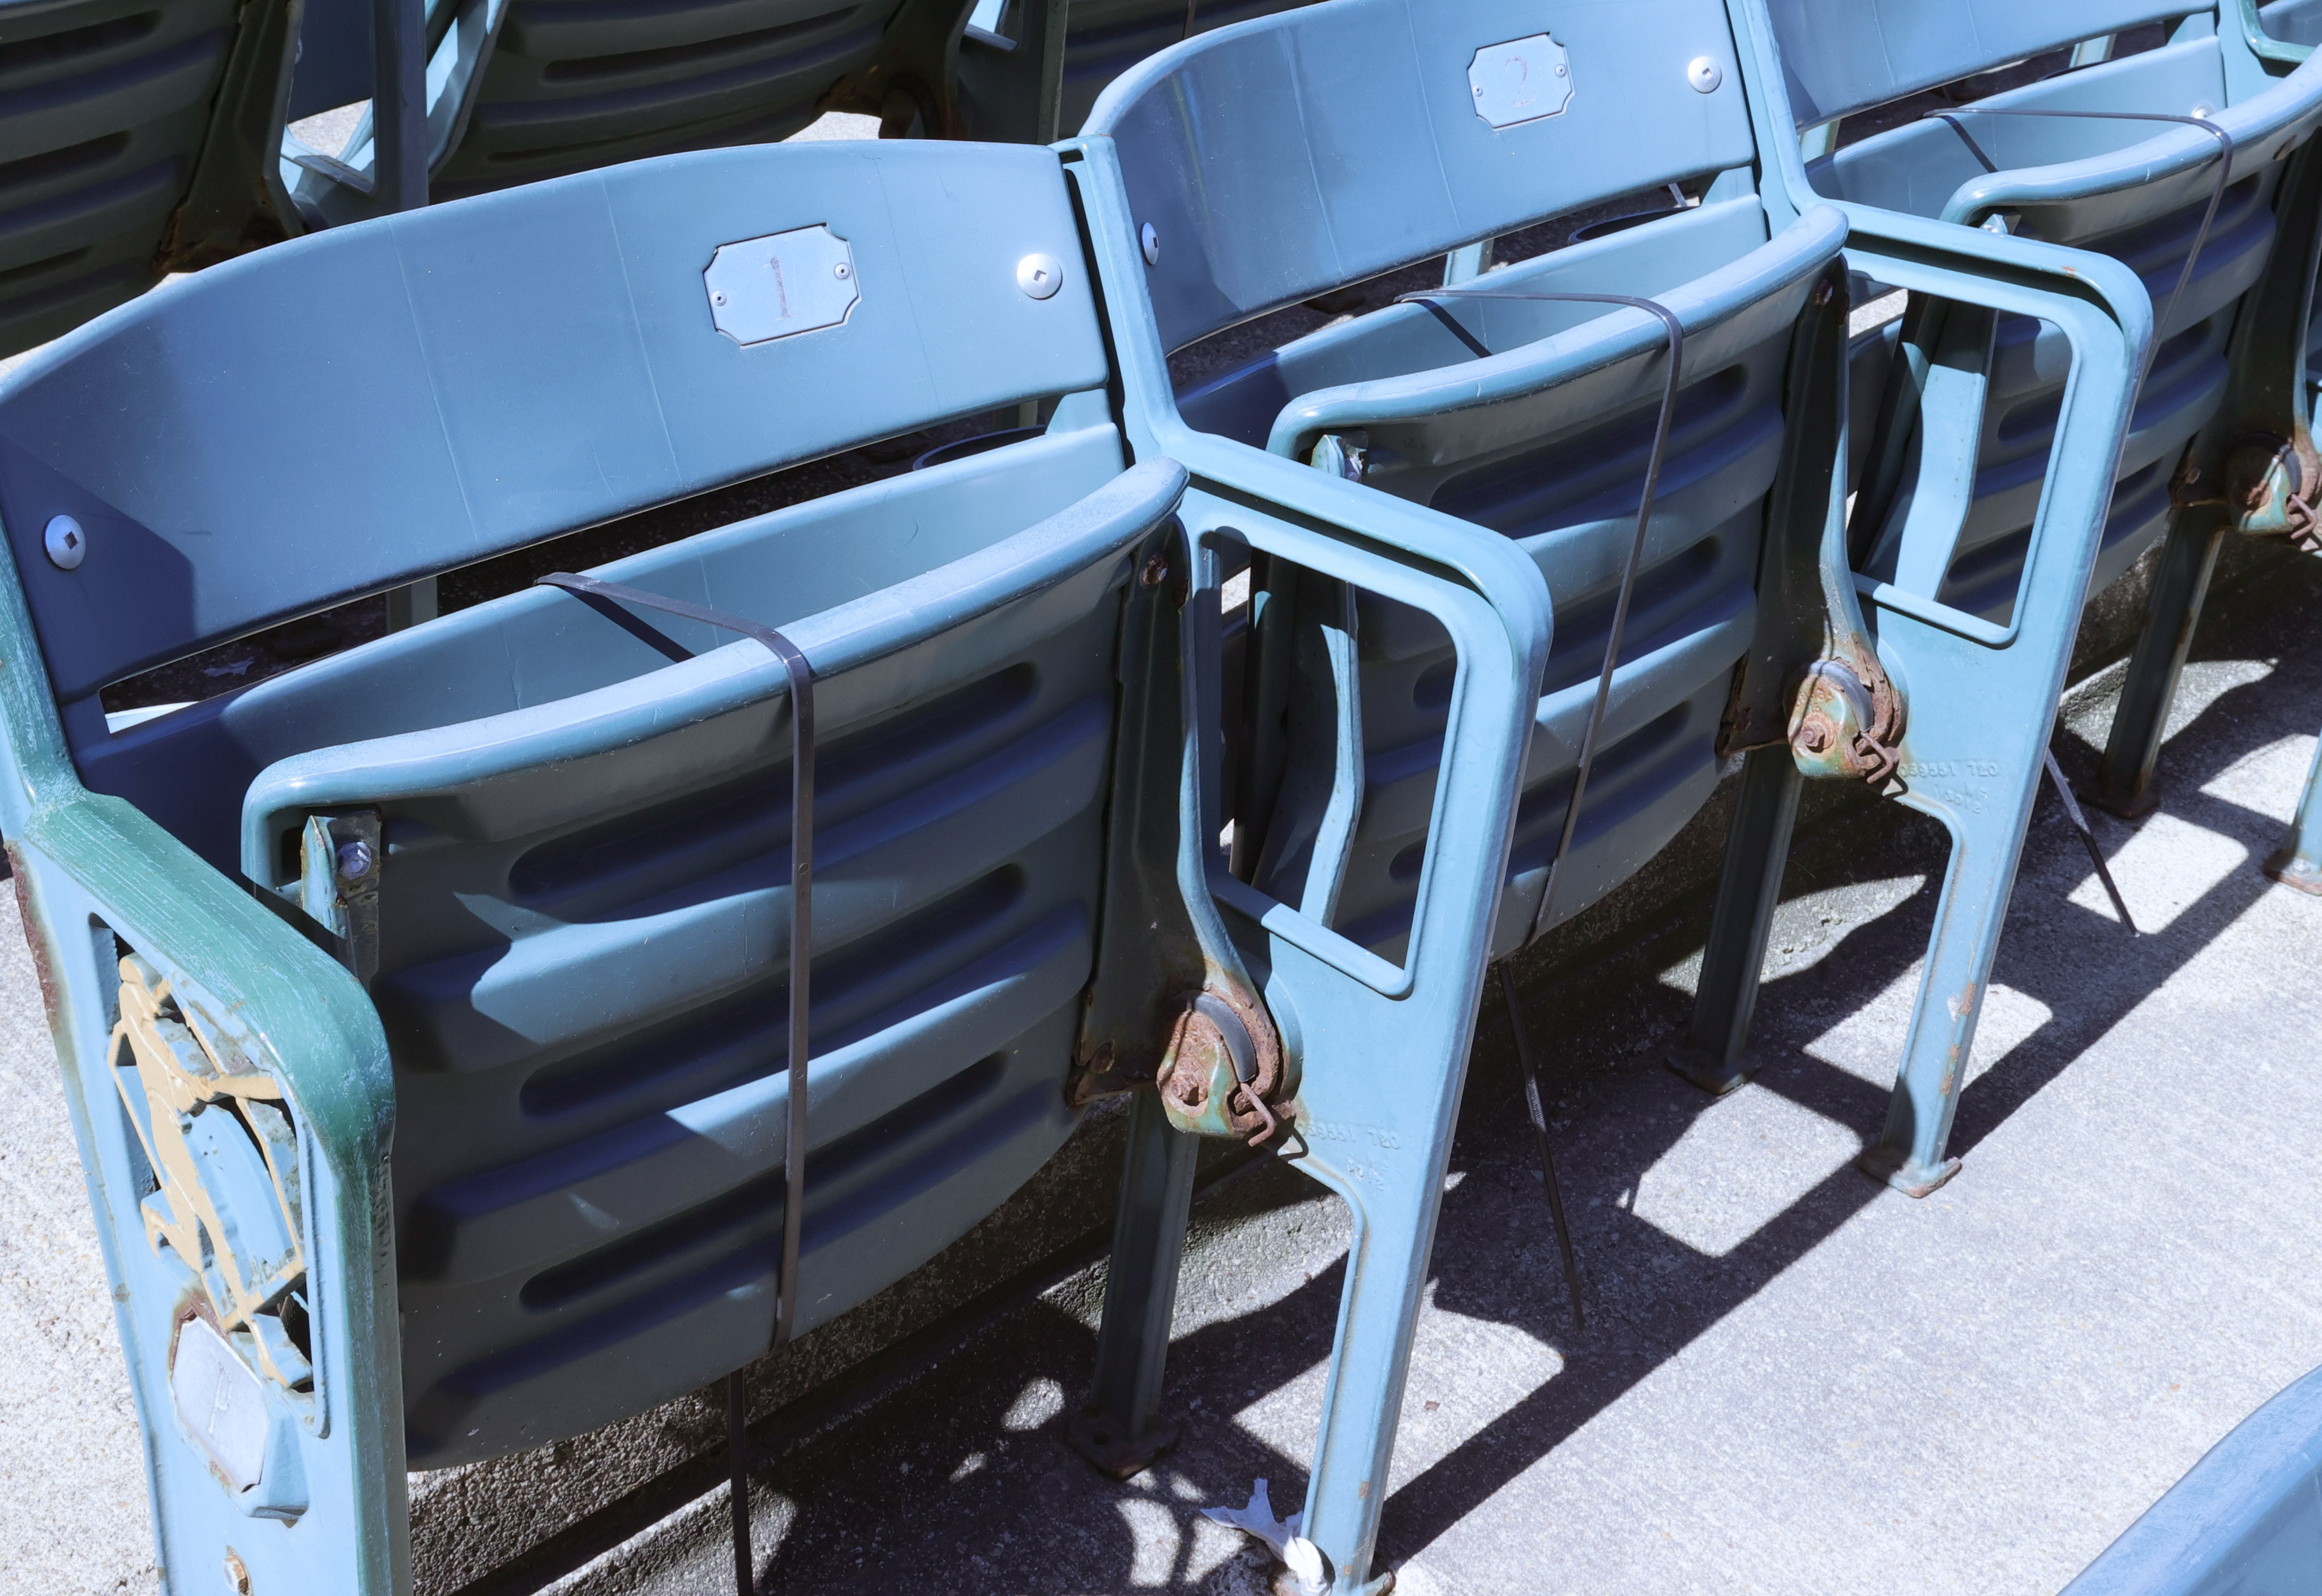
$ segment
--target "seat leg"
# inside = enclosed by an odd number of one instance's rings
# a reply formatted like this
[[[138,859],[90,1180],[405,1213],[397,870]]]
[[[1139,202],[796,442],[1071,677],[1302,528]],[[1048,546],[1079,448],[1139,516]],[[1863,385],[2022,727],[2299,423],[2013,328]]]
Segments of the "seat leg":
[[[2006,823],[2011,816],[1953,819],[1952,855],[1904,1050],[1901,1068],[1881,1138],[1857,1160],[1864,1172],[1913,1197],[1925,1197],[1949,1181],[1960,1164],[1945,1154],[2014,878],[2020,844]]]
[[[1171,1127],[1156,1090],[1141,1090],[1135,1095],[1129,1120],[1129,1139],[1090,1401],[1067,1427],[1071,1444],[1103,1473],[1125,1481],[1141,1471],[1176,1439],[1178,1427],[1159,1418],[1172,1318],[1186,1234],[1199,1139]]]
[[[1321,1427],[1301,1529],[1322,1552],[1333,1596],[1382,1596],[1394,1579],[1370,1571],[1440,1204],[1440,1160],[1422,1170],[1417,1149],[1391,1135],[1376,1140],[1376,1163],[1348,1165],[1327,1181],[1348,1202],[1354,1223],[1333,1355],[1323,1398]]]
[[[2309,893],[2322,895],[2322,744],[2317,745],[2317,754],[2289,834],[2282,849],[2266,862],[2264,871],[2277,881]]]
[[[1667,1060],[1670,1069],[1714,1095],[1730,1092],[1747,1080],[1746,1044],[1803,783],[1787,744],[1756,749],[1746,757],[1692,1015],[1687,1032]]]
[[[2087,797],[2100,807],[2123,817],[2136,817],[2155,807],[2150,783],[2173,697],[2224,534],[2224,524],[2213,515],[2180,512],[2171,525],[2136,643],[2133,651],[2098,776]]]

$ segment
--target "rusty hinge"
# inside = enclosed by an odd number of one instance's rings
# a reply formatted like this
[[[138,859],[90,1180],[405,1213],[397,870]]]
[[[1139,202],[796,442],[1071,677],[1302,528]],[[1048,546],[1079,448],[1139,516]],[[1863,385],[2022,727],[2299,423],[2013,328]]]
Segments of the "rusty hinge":
[[[1278,1034],[1257,1000],[1215,982],[1184,1000],[1156,1079],[1167,1116],[1176,1128],[1193,1134],[1238,1136],[1256,1147],[1279,1134],[1283,1124],[1273,1106],[1283,1099],[1285,1073]]]

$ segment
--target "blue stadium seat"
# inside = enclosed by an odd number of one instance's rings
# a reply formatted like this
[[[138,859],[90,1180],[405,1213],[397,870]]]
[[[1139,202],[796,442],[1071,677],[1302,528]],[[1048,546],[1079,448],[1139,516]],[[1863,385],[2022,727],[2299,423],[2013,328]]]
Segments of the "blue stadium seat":
[[[1383,500],[1411,524],[1466,531],[1476,561],[1517,562],[1546,580],[1556,622],[1490,953],[1509,953],[1630,879],[1707,800],[1728,757],[1749,761],[1709,972],[1738,1050],[1803,772],[1888,784],[1903,802],[1942,814],[1956,789],[1975,793],[1929,960],[1946,978],[1921,1004],[1920,1032],[1967,1035],[1954,994],[1987,973],[2050,714],[2098,540],[2149,311],[2128,270],[2060,251],[1904,220],[1850,233],[1840,212],[1755,183],[1760,142],[1720,0],[1653,0],[1544,15],[1515,1],[1339,0],[1211,32],[1131,69],[1107,91],[1066,156],[1092,230],[1138,458],[1181,461],[1193,476],[1179,515],[1225,570],[1249,559],[1248,750],[1234,801],[1231,868],[1210,882],[1222,904],[1278,935],[1274,969],[1357,957],[1314,926],[1392,967],[1430,898],[1422,860],[1461,807],[1497,796],[1448,789],[1440,740],[1469,676],[1457,641],[1388,593],[1271,554],[1251,495],[1332,520]],[[2055,324],[2071,375],[2017,615],[2004,625],[1849,570],[1842,516],[1849,271]],[[1342,1593],[1380,1589],[1369,1564],[1462,1071],[1429,1051],[1307,1078],[1299,1097],[1300,1166],[1348,1201],[1358,1227],[1304,1520]],[[1587,205],[1674,182],[1699,204],[1314,333],[1187,392],[1172,391],[1169,353],[1280,307]],[[1178,1233],[1124,1231],[1116,1249],[1086,1446],[1129,1466],[1166,1436],[1147,1323],[1167,1322]],[[1123,1208],[1181,1181],[1184,1149],[1156,1134],[1133,1150]],[[1371,1002],[1301,1026],[1375,1034],[1396,1024],[1393,1004]],[[1972,441],[1944,437],[1927,450],[1928,470],[1965,473]],[[1174,1124],[1217,1134],[1216,1116],[1163,1093]]]
[[[205,265],[255,242],[283,236],[288,198],[261,180],[261,157],[272,148],[296,8],[282,0],[239,5],[224,0],[7,0],[0,5],[0,357],[34,346],[152,286],[165,272]]]
[[[1387,1047],[1449,1079],[1466,1047],[1547,620],[1529,565],[1467,573],[1466,533],[1385,516],[1300,517],[1267,546],[1440,617],[1467,661],[1445,770],[1479,798],[1440,820],[1409,959],[1294,968],[1197,888],[1215,829],[1213,679],[1178,523],[1182,468],[1126,458],[1092,271],[1056,152],[919,141],[786,146],[680,155],[350,225],[224,264],[109,313],[0,378],[1,817],[46,984],[143,1423],[162,1565],[209,1573],[236,1556],[259,1591],[407,1591],[404,1475],[567,1437],[700,1386],[900,1278],[996,1207],[1065,1140],[1106,1072],[1220,1067],[1220,1096],[1278,1103]],[[1053,399],[1057,419],[1037,438],[748,519],[442,616],[169,714],[106,714],[109,684],[269,625],[763,472],[941,422]],[[1353,1041],[1320,1023],[1385,979],[1401,1018]],[[302,454],[280,440],[321,413],[361,447]]]
[[[955,96],[958,54],[972,0],[672,0],[640,6],[540,0],[428,0],[422,22],[418,0],[317,0],[306,26],[324,47],[294,86],[294,116],[367,97],[373,67],[360,19],[400,5],[413,13],[406,54],[425,54],[424,156],[428,180],[411,203],[449,199],[663,153],[782,140],[832,106],[883,115],[895,132],[957,136],[968,131]],[[291,139],[284,144],[281,178],[311,224],[340,223],[386,209],[374,191],[372,128],[366,115],[342,150],[314,150]]]
[[[2211,1448],[2191,1470],[2065,1588],[2062,1596],[2290,1596],[2311,1590],[2322,1564],[2322,1370],[2305,1376],[2275,1396]]]
[[[2039,6],[1904,1],[1870,9],[1824,0],[1732,0],[1768,150],[1769,180],[1796,204],[1837,203],[1855,227],[1916,228],[1919,236],[1989,239],[1994,276],[2015,269],[2022,248],[2134,271],[2159,324],[2138,369],[2138,400],[2123,443],[2092,457],[2067,448],[2056,419],[2072,388],[2053,318],[1969,306],[1869,269],[1875,287],[1913,289],[1899,324],[1856,365],[1875,424],[1858,443],[1850,540],[1864,579],[1972,619],[1992,634],[2034,625],[2025,569],[2064,461],[2102,460],[2115,484],[2089,588],[2103,588],[2167,534],[2153,600],[2101,785],[2105,802],[2126,809],[2142,780],[2123,743],[2157,743],[2159,720],[2224,518],[2244,472],[2277,470],[2298,427],[2305,290],[2322,213],[2322,174],[2310,137],[2322,118],[2322,63],[2290,70],[2253,52],[2241,30],[2202,12],[2176,23],[2161,47],[2107,59],[2107,49],[2065,50],[2180,11],[2146,0],[2071,0]],[[1903,1081],[1874,1160],[1906,1190],[1927,1190],[1954,1166],[1943,1154],[1986,973],[1929,964]],[[2038,723],[2023,765],[1991,735],[1971,735],[1954,759],[1906,761],[1901,773],[1965,845],[1999,788],[2034,780],[2052,722],[2052,707],[2025,711]],[[1794,156],[1803,131],[1901,104],[1897,123],[1805,165]],[[1917,116],[1906,96],[2028,59],[2034,81],[1977,99],[1945,97]],[[1919,453],[1940,439],[1970,450],[1970,469],[1933,476]],[[1958,855],[1939,920],[1961,910]],[[1953,1020],[1942,1024],[1928,995],[1941,994]],[[2005,893],[1974,912],[2003,911]]]

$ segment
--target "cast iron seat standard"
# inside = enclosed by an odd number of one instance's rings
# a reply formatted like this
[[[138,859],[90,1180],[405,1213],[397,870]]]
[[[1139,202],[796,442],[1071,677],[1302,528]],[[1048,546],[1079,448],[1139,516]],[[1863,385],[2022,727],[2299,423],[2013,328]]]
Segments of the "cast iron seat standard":
[[[1632,876],[1708,798],[1728,751],[1756,747],[1728,880],[1730,962],[1754,980],[1803,766],[1831,776],[1876,776],[1897,762],[2007,761],[1953,866],[1978,908],[2004,898],[2032,795],[2030,776],[2089,569],[2148,309],[2126,269],[2007,240],[2015,274],[1996,279],[1924,223],[1851,242],[1834,209],[1779,212],[1753,190],[1754,135],[1719,0],[1659,0],[1544,14],[1517,1],[1343,0],[1209,33],[1133,69],[1109,90],[1067,157],[1092,227],[1138,456],[1180,460],[1193,474],[1180,517],[1223,568],[1239,562],[1249,491],[1333,519],[1382,500],[1410,524],[1466,529],[1476,552],[1542,575],[1559,623],[1522,777],[1521,809],[1490,952],[1502,955]],[[1439,629],[1385,593],[1286,567],[1260,552],[1251,567],[1250,750],[1233,811],[1233,865],[1212,886],[1229,907],[1275,924],[1291,904],[1382,962],[1394,959],[1427,891],[1412,869],[1442,825],[1441,727],[1464,670]],[[1859,609],[1840,515],[1848,268],[2057,323],[2071,351],[2052,474],[2017,624],[2005,628],[1882,587]],[[1356,1233],[1304,1519],[1344,1592],[1378,1589],[1370,1566],[1415,1313],[1462,1080],[1389,1054],[1375,1073],[1307,1083],[1294,1107],[1300,1166],[1349,1203]],[[1303,339],[1191,393],[1172,393],[1166,353],[1272,309],[1614,196],[1696,179],[1708,184],[1699,207],[1495,272],[1465,287],[1490,297],[1431,295]],[[1110,1282],[1094,1402],[1081,1436],[1129,1468],[1166,1438],[1139,1325],[1167,1318],[1178,1236],[1123,1229]],[[1988,967],[1997,918],[1952,907],[1930,958],[1968,986]],[[1558,857],[1614,624],[1628,614],[1584,810]],[[1165,1189],[1190,1154],[1147,1117],[1123,1200]],[[1527,300],[1528,295],[1650,295],[1659,310]],[[1662,406],[1674,409],[1647,530],[1640,526]],[[1223,1128],[1172,1095],[1162,1105],[1181,1129]],[[1951,985],[1920,1003],[1940,1035]],[[1931,451],[1932,470],[1966,469],[1958,448]],[[1682,379],[1672,388],[1672,329],[1682,331]],[[1449,787],[1456,806],[1497,798]]]
[[[1984,259],[1992,279],[2015,277],[2031,258],[2064,271],[2134,270],[2161,324],[2141,364],[2135,416],[2109,469],[2116,477],[2090,586],[2108,583],[2167,531],[2171,538],[2139,653],[2146,688],[2125,694],[2105,780],[2116,795],[2124,740],[2156,742],[2172,639],[2206,578],[2217,499],[2173,515],[2171,501],[2206,498],[2255,458],[2260,477],[2294,450],[2305,296],[2322,207],[2310,135],[2322,118],[2322,62],[2275,78],[2234,27],[2218,36],[2207,12],[2178,23],[2162,48],[2081,68],[1877,134],[1807,167],[1797,157],[1799,132],[1924,88],[2171,14],[2153,0],[2081,0],[2036,6],[1904,4],[1869,8],[1809,0],[1729,0],[1766,161],[1769,205],[1838,204],[1858,236],[1873,229]],[[1883,393],[1857,395],[1857,413],[1878,418],[1858,444],[1849,535],[1858,572],[1881,610],[1890,594],[1947,612],[1961,640],[2073,629],[2075,616],[2043,609],[2024,565],[2057,500],[2060,466],[2090,462],[2057,431],[2058,401],[2071,391],[2055,318],[1944,292],[1857,261],[1875,290],[1910,289],[1891,360],[1857,361],[1858,379],[1886,367]],[[1970,726],[1944,754],[1915,746],[1897,772],[1909,798],[1944,819],[1958,845],[1937,921],[2003,913],[2007,871],[1988,897],[1971,896],[1963,863],[2016,844],[1988,837],[1995,802],[2009,807],[2042,768],[2053,701],[2023,708],[2024,725]],[[1987,970],[1929,963],[1901,1081],[1880,1145],[1865,1156],[1905,1190],[1929,1190],[1956,1167],[1944,1152]],[[1741,1079],[1740,1037],[1731,1024],[1732,980],[1705,980],[1690,1039],[1695,1076],[1714,1089]],[[1906,666],[1915,745],[1934,677]],[[1941,448],[1960,462],[1935,471],[1927,451]],[[1893,635],[1884,618],[1872,621],[1885,656]]]
[[[203,265],[241,248],[246,237],[278,238],[287,202],[256,178],[261,154],[270,150],[294,10],[286,0],[0,0],[0,357],[33,346],[150,287],[164,272]]]
[[[223,265],[87,325],[0,382],[0,711],[6,734],[1,818],[40,957],[143,1426],[161,1563],[187,1591],[244,1573],[257,1591],[407,1591],[405,1473],[553,1441],[696,1388],[893,1281],[996,1207],[1072,1132],[1098,1055],[1151,1073],[1171,1044],[1248,1041],[1242,1020],[1199,1014],[1204,972],[1245,968],[1207,896],[1180,891],[1217,825],[1182,706],[1216,699],[1212,673],[1179,670],[1180,467],[1126,462],[1080,230],[1055,151],[915,141],[795,146],[676,156],[353,225]],[[1268,546],[1440,615],[1467,659],[1445,770],[1484,800],[1439,818],[1422,926],[1376,1033],[1351,1043],[1312,1017],[1362,1008],[1354,978],[1274,960],[1271,1084],[1377,1064],[1448,1073],[1466,1049],[1509,819],[1546,616],[1528,569],[1461,579],[1462,536],[1357,517],[1283,526]],[[1042,438],[716,529],[609,566],[589,594],[539,588],[494,599],[170,715],[107,722],[105,684],[282,619],[793,462],[953,418],[1064,396]],[[368,442],[352,456],[283,453],[282,427],[324,411]],[[811,1072],[782,1023],[811,948]]]
[[[2322,1370],[2296,1381],[2235,1427],[2067,1587],[2061,1596],[2284,1596],[2311,1589],[2322,1558]]]
[[[2170,520],[2171,482],[2196,433],[2228,404],[2237,326],[2246,342],[2260,323],[2241,314],[2264,278],[2278,233],[2277,202],[2306,203],[2311,190],[2285,194],[2283,176],[2322,116],[2322,73],[2269,75],[2230,24],[2221,37],[2200,9],[2155,50],[2084,66],[1879,132],[1806,166],[1797,204],[1833,199],[2100,251],[2133,267],[2162,315],[2092,586],[2106,587],[2162,534]],[[1813,129],[1940,84],[2186,10],[2180,0],[2089,0],[1969,11],[1932,0],[1865,9],[1824,0],[1734,0],[1739,8],[1765,7],[1787,97],[1770,96],[1774,116]],[[1982,435],[1965,532],[1936,580],[1944,601],[1997,620],[2009,611],[2060,380],[2041,357],[2041,327],[2023,317],[1955,316],[1923,297],[1905,315],[1899,367],[1960,371],[1983,389]],[[1890,576],[1902,528],[1916,500],[1936,494],[1950,512],[1957,486],[1920,487],[1870,438],[1853,531],[1866,570]],[[1883,398],[1889,433],[1913,420],[1906,378]],[[2226,141],[2191,117],[2230,135],[2231,170],[2220,166]],[[2302,241],[2312,235],[2301,214],[2288,222]]]

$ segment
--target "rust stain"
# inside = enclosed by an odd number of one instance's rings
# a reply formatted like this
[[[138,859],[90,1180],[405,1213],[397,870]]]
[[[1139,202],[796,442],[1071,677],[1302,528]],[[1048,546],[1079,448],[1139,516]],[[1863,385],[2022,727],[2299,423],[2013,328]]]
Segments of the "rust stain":
[[[21,925],[53,1036],[62,1044],[60,993],[40,917],[27,890],[28,872],[17,843],[11,841],[5,844],[12,883],[20,913]]]
[[[1971,980],[1955,996],[1947,1000],[1947,1007],[1954,1022],[1963,1021],[1973,1009],[1978,999],[1978,983]]]

